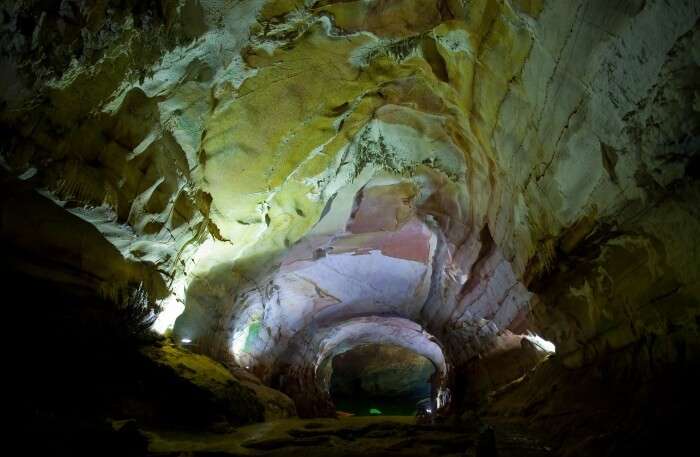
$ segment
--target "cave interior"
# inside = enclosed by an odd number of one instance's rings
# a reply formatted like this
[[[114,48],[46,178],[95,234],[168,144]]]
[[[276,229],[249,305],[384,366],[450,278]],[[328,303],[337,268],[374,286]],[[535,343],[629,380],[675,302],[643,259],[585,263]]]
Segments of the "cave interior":
[[[17,0],[0,4],[0,232],[7,352],[25,455],[206,457],[243,456],[568,456],[684,455],[695,444],[700,348],[700,1],[636,0]]]

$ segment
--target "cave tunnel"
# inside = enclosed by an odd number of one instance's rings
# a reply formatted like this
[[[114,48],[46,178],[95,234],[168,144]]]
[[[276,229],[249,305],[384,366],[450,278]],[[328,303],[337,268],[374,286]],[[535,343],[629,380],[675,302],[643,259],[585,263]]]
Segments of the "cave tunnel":
[[[454,456],[586,456],[673,455],[692,448],[700,378],[700,153],[700,2],[572,0],[143,0],[18,0],[0,4],[0,229],[8,378],[19,381],[11,396],[20,402],[23,451],[28,455],[113,456]]]
[[[436,372],[436,368],[430,360],[423,356],[397,346],[382,344],[366,344],[337,355],[332,359],[332,373],[329,391],[336,410],[360,416],[377,415],[416,416],[418,402],[431,399],[432,386],[431,381]],[[428,414],[432,408],[427,408]]]

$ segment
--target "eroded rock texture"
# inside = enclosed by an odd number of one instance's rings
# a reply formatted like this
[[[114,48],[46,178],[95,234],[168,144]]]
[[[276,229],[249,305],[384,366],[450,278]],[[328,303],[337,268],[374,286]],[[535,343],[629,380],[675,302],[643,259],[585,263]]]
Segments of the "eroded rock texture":
[[[4,186],[24,200],[4,199],[2,233],[17,253],[13,261],[31,275],[64,283],[87,281],[97,294],[114,294],[133,283],[143,283],[163,309],[154,327],[233,369],[243,368],[292,396],[301,415],[333,414],[327,395],[330,359],[360,344],[390,342],[431,359],[440,373],[432,393],[438,409],[445,414],[479,406],[490,392],[521,377],[546,356],[534,333],[556,344],[557,354],[545,362],[566,383],[572,371],[604,368],[618,385],[644,377],[651,384],[660,371],[695,372],[700,306],[698,135],[700,128],[700,4],[694,1],[392,0],[351,1],[249,0],[230,2],[207,0],[26,2],[2,6],[2,109]]]

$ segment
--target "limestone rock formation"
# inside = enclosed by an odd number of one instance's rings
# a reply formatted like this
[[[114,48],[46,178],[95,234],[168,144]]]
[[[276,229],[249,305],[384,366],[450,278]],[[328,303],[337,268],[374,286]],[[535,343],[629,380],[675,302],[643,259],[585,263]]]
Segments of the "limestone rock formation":
[[[238,376],[223,366],[202,355],[198,355],[171,345],[163,345],[159,347],[151,347],[144,349],[144,354],[157,366],[161,368],[165,376],[182,380],[178,383],[183,385],[187,384],[192,389],[201,392],[196,409],[209,410],[211,414],[219,414],[229,423],[236,424],[292,417],[296,415],[294,405],[290,399],[279,392],[264,386],[257,380],[249,375]],[[172,395],[179,399],[178,391],[173,391]],[[168,384],[167,380],[162,384]]]
[[[525,415],[529,403],[555,415],[567,410],[556,393],[539,399],[535,382],[576,384],[576,373],[603,372],[621,386],[643,377],[650,387],[668,371],[671,391],[682,373],[696,373],[700,319],[699,184],[700,92],[700,5],[697,1],[509,0],[251,0],[47,1],[21,0],[0,7],[0,106],[2,185],[2,238],[11,248],[6,270],[110,300],[140,284],[159,313],[153,328],[236,372],[246,371],[291,397],[302,416],[334,415],[328,392],[334,356],[367,343],[395,344],[428,358],[437,369],[432,396],[440,415],[481,407],[498,391],[492,412]],[[600,436],[599,428],[620,419],[612,413],[586,422],[582,435]],[[642,402],[656,390],[643,388],[628,401]],[[644,436],[652,421],[640,428],[620,431]],[[583,376],[592,390],[600,388],[599,378]],[[673,399],[670,417],[688,405]],[[279,411],[292,411],[282,400]]]

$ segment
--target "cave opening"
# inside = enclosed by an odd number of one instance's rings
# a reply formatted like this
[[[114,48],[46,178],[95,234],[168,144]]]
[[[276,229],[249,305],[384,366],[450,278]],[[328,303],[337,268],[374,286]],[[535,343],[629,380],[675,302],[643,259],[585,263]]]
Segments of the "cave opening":
[[[429,403],[432,391],[431,384],[437,371],[434,364],[424,356],[403,347],[388,344],[373,343],[358,346],[335,356],[332,361],[332,372],[330,384],[330,394],[337,411],[358,416],[386,415],[397,416],[415,415],[418,404]]]

